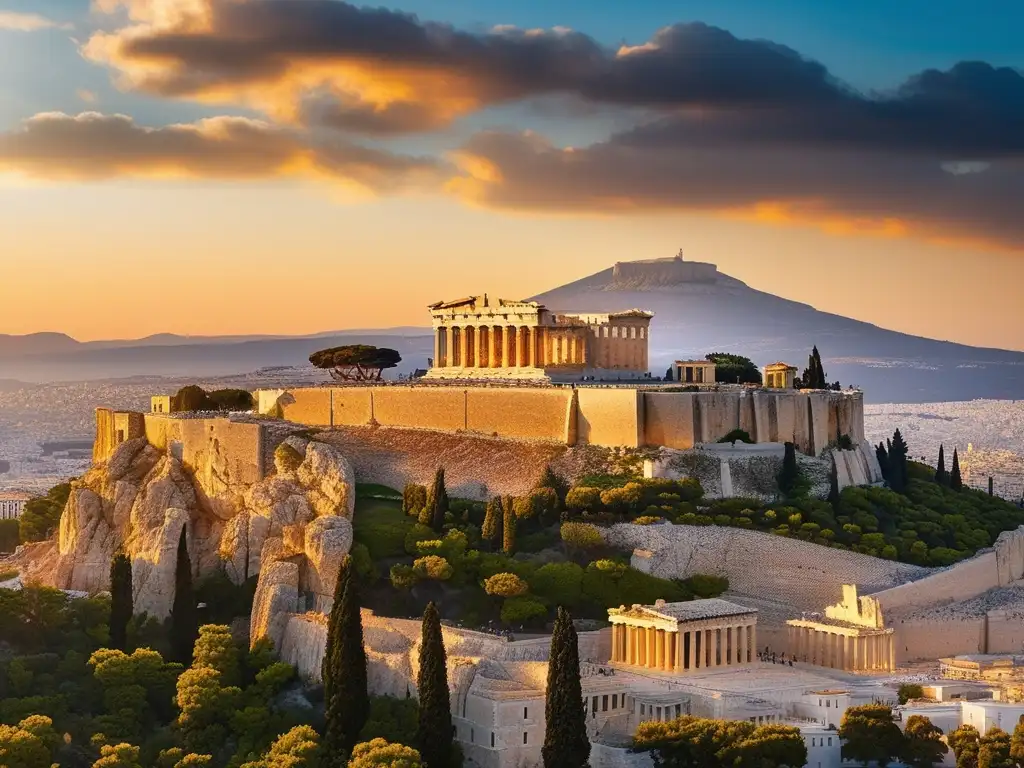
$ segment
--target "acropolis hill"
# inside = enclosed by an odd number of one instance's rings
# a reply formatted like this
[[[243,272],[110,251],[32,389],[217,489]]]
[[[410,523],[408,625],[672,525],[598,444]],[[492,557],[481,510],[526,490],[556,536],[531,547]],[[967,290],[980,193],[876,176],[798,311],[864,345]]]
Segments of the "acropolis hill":
[[[549,309],[544,303],[478,296],[433,303],[434,355],[425,376],[413,383],[345,384],[256,391],[251,412],[178,411],[173,397],[154,393],[150,413],[97,409],[93,469],[73,483],[56,542],[35,546],[24,572],[65,589],[94,593],[109,588],[109,559],[120,548],[132,559],[135,606],[160,619],[170,613],[178,541],[184,532],[195,577],[224,573],[235,585],[257,580],[248,639],[265,639],[308,680],[318,680],[327,639],[326,621],[341,563],[359,542],[358,524],[381,510],[357,500],[357,484],[383,491],[430,484],[440,467],[448,495],[462,503],[529,499],[548,470],[575,491],[586,478],[624,476],[648,506],[624,515],[572,511],[574,524],[591,528],[605,552],[622,552],[622,559],[576,564],[556,545],[537,551],[475,551],[531,567],[566,566],[595,579],[627,574],[669,591],[689,577],[727,577],[728,593],[701,601],[660,597],[606,606],[579,639],[592,766],[649,765],[624,747],[639,722],[684,714],[800,725],[813,764],[840,765],[834,727],[847,707],[892,697],[908,664],[967,654],[1013,654],[1024,644],[1024,528],[1006,531],[952,567],[927,567],[829,545],[827,537],[801,539],[804,517],[779,490],[784,457],[796,460],[807,498],[824,505],[834,467],[837,488],[880,486],[884,479],[877,453],[864,437],[863,393],[857,389],[796,389],[793,365],[767,365],[762,384],[719,384],[712,361],[679,359],[661,381],[648,372],[651,311],[629,306],[601,311]],[[456,737],[471,765],[492,768],[524,768],[539,761],[549,638],[510,638],[447,625],[444,631]],[[419,624],[397,613],[363,611],[371,692],[399,697],[415,693]],[[451,533],[469,541],[454,515],[442,531],[400,514],[394,558],[443,546]],[[775,504],[781,535],[725,524],[705,512],[719,500],[752,526],[752,505]],[[662,281],[717,281],[709,265],[656,264]],[[1001,701],[956,711],[957,722],[1001,716],[1024,706]],[[617,280],[649,279],[651,270],[625,267]],[[480,540],[482,528],[470,521],[462,526]],[[773,663],[781,653],[797,666]]]

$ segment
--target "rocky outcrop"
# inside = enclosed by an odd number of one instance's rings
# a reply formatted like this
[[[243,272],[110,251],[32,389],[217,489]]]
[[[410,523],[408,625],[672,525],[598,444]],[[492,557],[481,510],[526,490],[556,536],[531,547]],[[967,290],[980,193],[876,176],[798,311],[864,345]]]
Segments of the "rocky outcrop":
[[[162,452],[143,439],[126,441],[75,483],[60,523],[53,583],[60,588],[95,592],[109,588],[110,559],[119,547],[132,557],[135,609],[159,618],[168,616],[173,599],[176,553],[183,528],[196,578],[221,568],[235,584],[261,574],[266,564],[273,564],[274,581],[260,584],[252,620],[264,635],[274,627],[274,613],[295,611],[300,589],[320,597],[332,595],[339,565],[352,543],[351,518],[354,506],[354,475],[350,463],[332,446],[293,437],[286,440],[302,461],[254,483],[226,481],[233,475],[223,471],[230,447],[203,453],[212,466],[188,466],[170,450]],[[281,579],[282,569],[290,574],[288,579]],[[211,476],[224,482],[210,483]]]

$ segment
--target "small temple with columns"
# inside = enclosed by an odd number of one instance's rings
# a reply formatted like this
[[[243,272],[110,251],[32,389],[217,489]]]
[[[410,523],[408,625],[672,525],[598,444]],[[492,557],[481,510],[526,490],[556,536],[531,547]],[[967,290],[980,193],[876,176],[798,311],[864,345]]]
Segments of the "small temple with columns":
[[[668,603],[660,599],[653,605],[636,605],[609,610],[609,619],[612,625],[611,663],[672,674],[681,674],[702,671],[706,669],[746,665],[757,659],[757,642],[756,633],[757,611],[722,599],[706,599]]]
[[[636,308],[613,313],[555,313],[538,302],[496,299],[483,295],[436,303],[430,306],[434,335],[434,355],[425,379],[542,380],[635,380],[649,377],[648,345],[650,324],[653,314]]]

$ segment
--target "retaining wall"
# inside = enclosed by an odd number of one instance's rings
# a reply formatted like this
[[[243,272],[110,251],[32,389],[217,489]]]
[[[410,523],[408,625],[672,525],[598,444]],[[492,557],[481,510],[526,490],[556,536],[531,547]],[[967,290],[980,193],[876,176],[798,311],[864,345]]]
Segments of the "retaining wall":
[[[612,447],[660,446],[685,450],[699,443],[712,443],[734,430],[743,429],[758,443],[792,441],[808,455],[817,455],[844,433],[856,444],[863,442],[863,401],[861,392],[841,392],[742,389],[694,392],[648,391],[638,387],[581,387],[577,388],[388,386],[384,387],[344,387],[262,391],[257,395],[261,414],[279,414],[291,422],[324,427],[375,425],[451,432],[466,431],[525,440],[551,440],[570,445],[581,443]]]

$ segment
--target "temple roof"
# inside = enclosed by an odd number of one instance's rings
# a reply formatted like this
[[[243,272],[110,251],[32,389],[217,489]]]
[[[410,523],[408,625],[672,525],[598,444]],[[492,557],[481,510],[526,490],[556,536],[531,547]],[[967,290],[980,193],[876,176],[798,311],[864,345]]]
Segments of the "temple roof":
[[[610,615],[634,616],[638,618],[660,618],[680,622],[745,615],[757,614],[757,610],[736,604],[725,600],[715,598],[678,602],[670,602],[659,601],[654,605],[635,605],[630,608],[623,607],[608,610]]]

